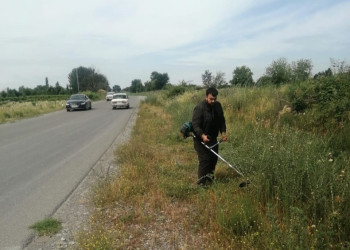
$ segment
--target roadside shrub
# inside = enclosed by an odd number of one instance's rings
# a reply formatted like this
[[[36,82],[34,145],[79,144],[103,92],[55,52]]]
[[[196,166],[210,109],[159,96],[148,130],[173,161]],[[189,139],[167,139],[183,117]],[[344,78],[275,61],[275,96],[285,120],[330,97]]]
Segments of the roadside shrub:
[[[186,90],[184,86],[172,86],[167,89],[167,93],[166,94],[167,98],[173,98],[179,95],[182,95]]]
[[[315,81],[309,80],[311,81],[305,81],[305,82],[289,84],[288,89],[286,94],[289,101],[291,105],[293,110],[299,113],[300,113],[304,112],[307,108],[311,108],[312,106],[316,101],[315,85]]]
[[[160,95],[153,94],[149,94],[151,95],[148,95],[146,99],[142,102],[146,102],[145,103],[157,106],[160,106],[161,104],[162,103],[158,100],[159,96]]]
[[[300,113],[309,110],[306,114],[309,116],[309,129],[316,128],[320,130],[330,130],[341,127],[344,122],[349,123],[350,118],[349,114],[350,106],[350,73],[344,73],[333,76],[323,77],[301,83],[289,85],[289,88],[286,95],[289,102],[291,103],[293,110]]]
[[[100,100],[105,98],[105,94],[102,92],[96,92],[86,91],[88,92],[83,92],[93,101],[95,101]]]
[[[324,77],[319,79],[317,84],[316,91],[319,93],[317,97],[318,111],[318,115],[321,122],[327,122],[330,120],[335,119],[338,123],[348,119],[348,113],[350,109],[350,74],[340,74],[335,76],[329,77]]]

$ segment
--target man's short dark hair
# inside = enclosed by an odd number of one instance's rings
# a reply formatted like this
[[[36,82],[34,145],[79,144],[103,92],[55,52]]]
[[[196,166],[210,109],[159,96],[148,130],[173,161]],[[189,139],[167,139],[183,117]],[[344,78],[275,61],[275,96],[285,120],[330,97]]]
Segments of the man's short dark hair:
[[[212,87],[211,87],[207,89],[206,92],[206,96],[209,96],[207,95],[212,94],[213,97],[216,97],[218,94],[218,90],[216,88]]]

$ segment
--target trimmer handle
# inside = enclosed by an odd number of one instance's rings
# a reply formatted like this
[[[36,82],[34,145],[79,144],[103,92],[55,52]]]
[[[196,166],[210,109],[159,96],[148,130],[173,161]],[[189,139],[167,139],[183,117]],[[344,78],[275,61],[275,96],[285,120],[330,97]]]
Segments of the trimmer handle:
[[[210,148],[212,148],[223,142],[223,140],[221,138],[217,143],[209,147]]]

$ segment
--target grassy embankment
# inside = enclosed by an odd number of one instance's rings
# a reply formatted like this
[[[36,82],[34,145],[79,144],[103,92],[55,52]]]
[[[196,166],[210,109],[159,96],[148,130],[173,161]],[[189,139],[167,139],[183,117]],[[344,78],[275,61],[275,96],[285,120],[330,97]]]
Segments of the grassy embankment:
[[[86,232],[80,232],[78,238],[80,249],[134,249],[138,248],[209,249],[341,249],[350,243],[350,197],[349,186],[350,146],[349,103],[348,99],[349,81],[338,84],[337,80],[324,80],[280,87],[244,88],[223,89],[219,93],[219,100],[223,105],[227,122],[229,141],[220,145],[220,155],[239,168],[252,182],[247,188],[237,188],[242,179],[220,161],[216,171],[216,183],[207,190],[196,187],[197,160],[191,139],[184,140],[179,137],[179,130],[183,122],[190,120],[193,108],[204,96],[204,91],[191,91],[169,100],[164,92],[152,95],[140,106],[140,113],[130,141],[116,152],[116,157],[121,167],[118,176],[100,182],[94,189],[92,198],[97,208],[90,221],[90,229]],[[285,105],[294,108],[291,112]]]
[[[0,124],[8,122],[12,122],[21,119],[33,117],[44,114],[60,110],[65,109],[65,100],[58,100],[62,98],[59,96],[57,96],[57,100],[41,100],[43,97],[39,96],[37,101],[35,96],[33,96],[31,101],[26,101],[25,97],[20,100],[22,101],[14,101],[0,102]],[[90,99],[94,101],[101,100],[105,98],[105,91],[101,91],[97,93],[88,92],[86,93]],[[50,99],[55,99],[54,97],[50,96]]]

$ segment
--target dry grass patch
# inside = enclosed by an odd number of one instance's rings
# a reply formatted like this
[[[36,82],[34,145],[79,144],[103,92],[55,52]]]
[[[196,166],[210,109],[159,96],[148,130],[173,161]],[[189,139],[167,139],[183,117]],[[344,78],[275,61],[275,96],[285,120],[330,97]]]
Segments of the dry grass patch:
[[[12,122],[19,119],[27,118],[32,117],[43,114],[52,112],[53,111],[61,110],[65,108],[65,101],[38,101],[36,102],[10,102],[0,106],[0,123]]]
[[[121,167],[117,177],[99,183],[95,188],[93,200],[98,208],[89,232],[79,239],[80,246],[85,249],[93,249],[86,246],[92,246],[91,239],[103,242],[103,239],[97,240],[98,236],[113,235],[110,239],[112,248],[135,249],[176,249],[192,247],[199,248],[205,243],[193,231],[193,220],[195,211],[188,200],[199,191],[195,184],[196,168],[193,164],[194,151],[188,152],[189,144],[169,146],[168,134],[171,130],[171,117],[163,112],[162,108],[145,104],[140,107],[139,117],[135,126],[132,139],[115,153]],[[94,228],[100,227],[102,224],[105,234],[98,233]]]

